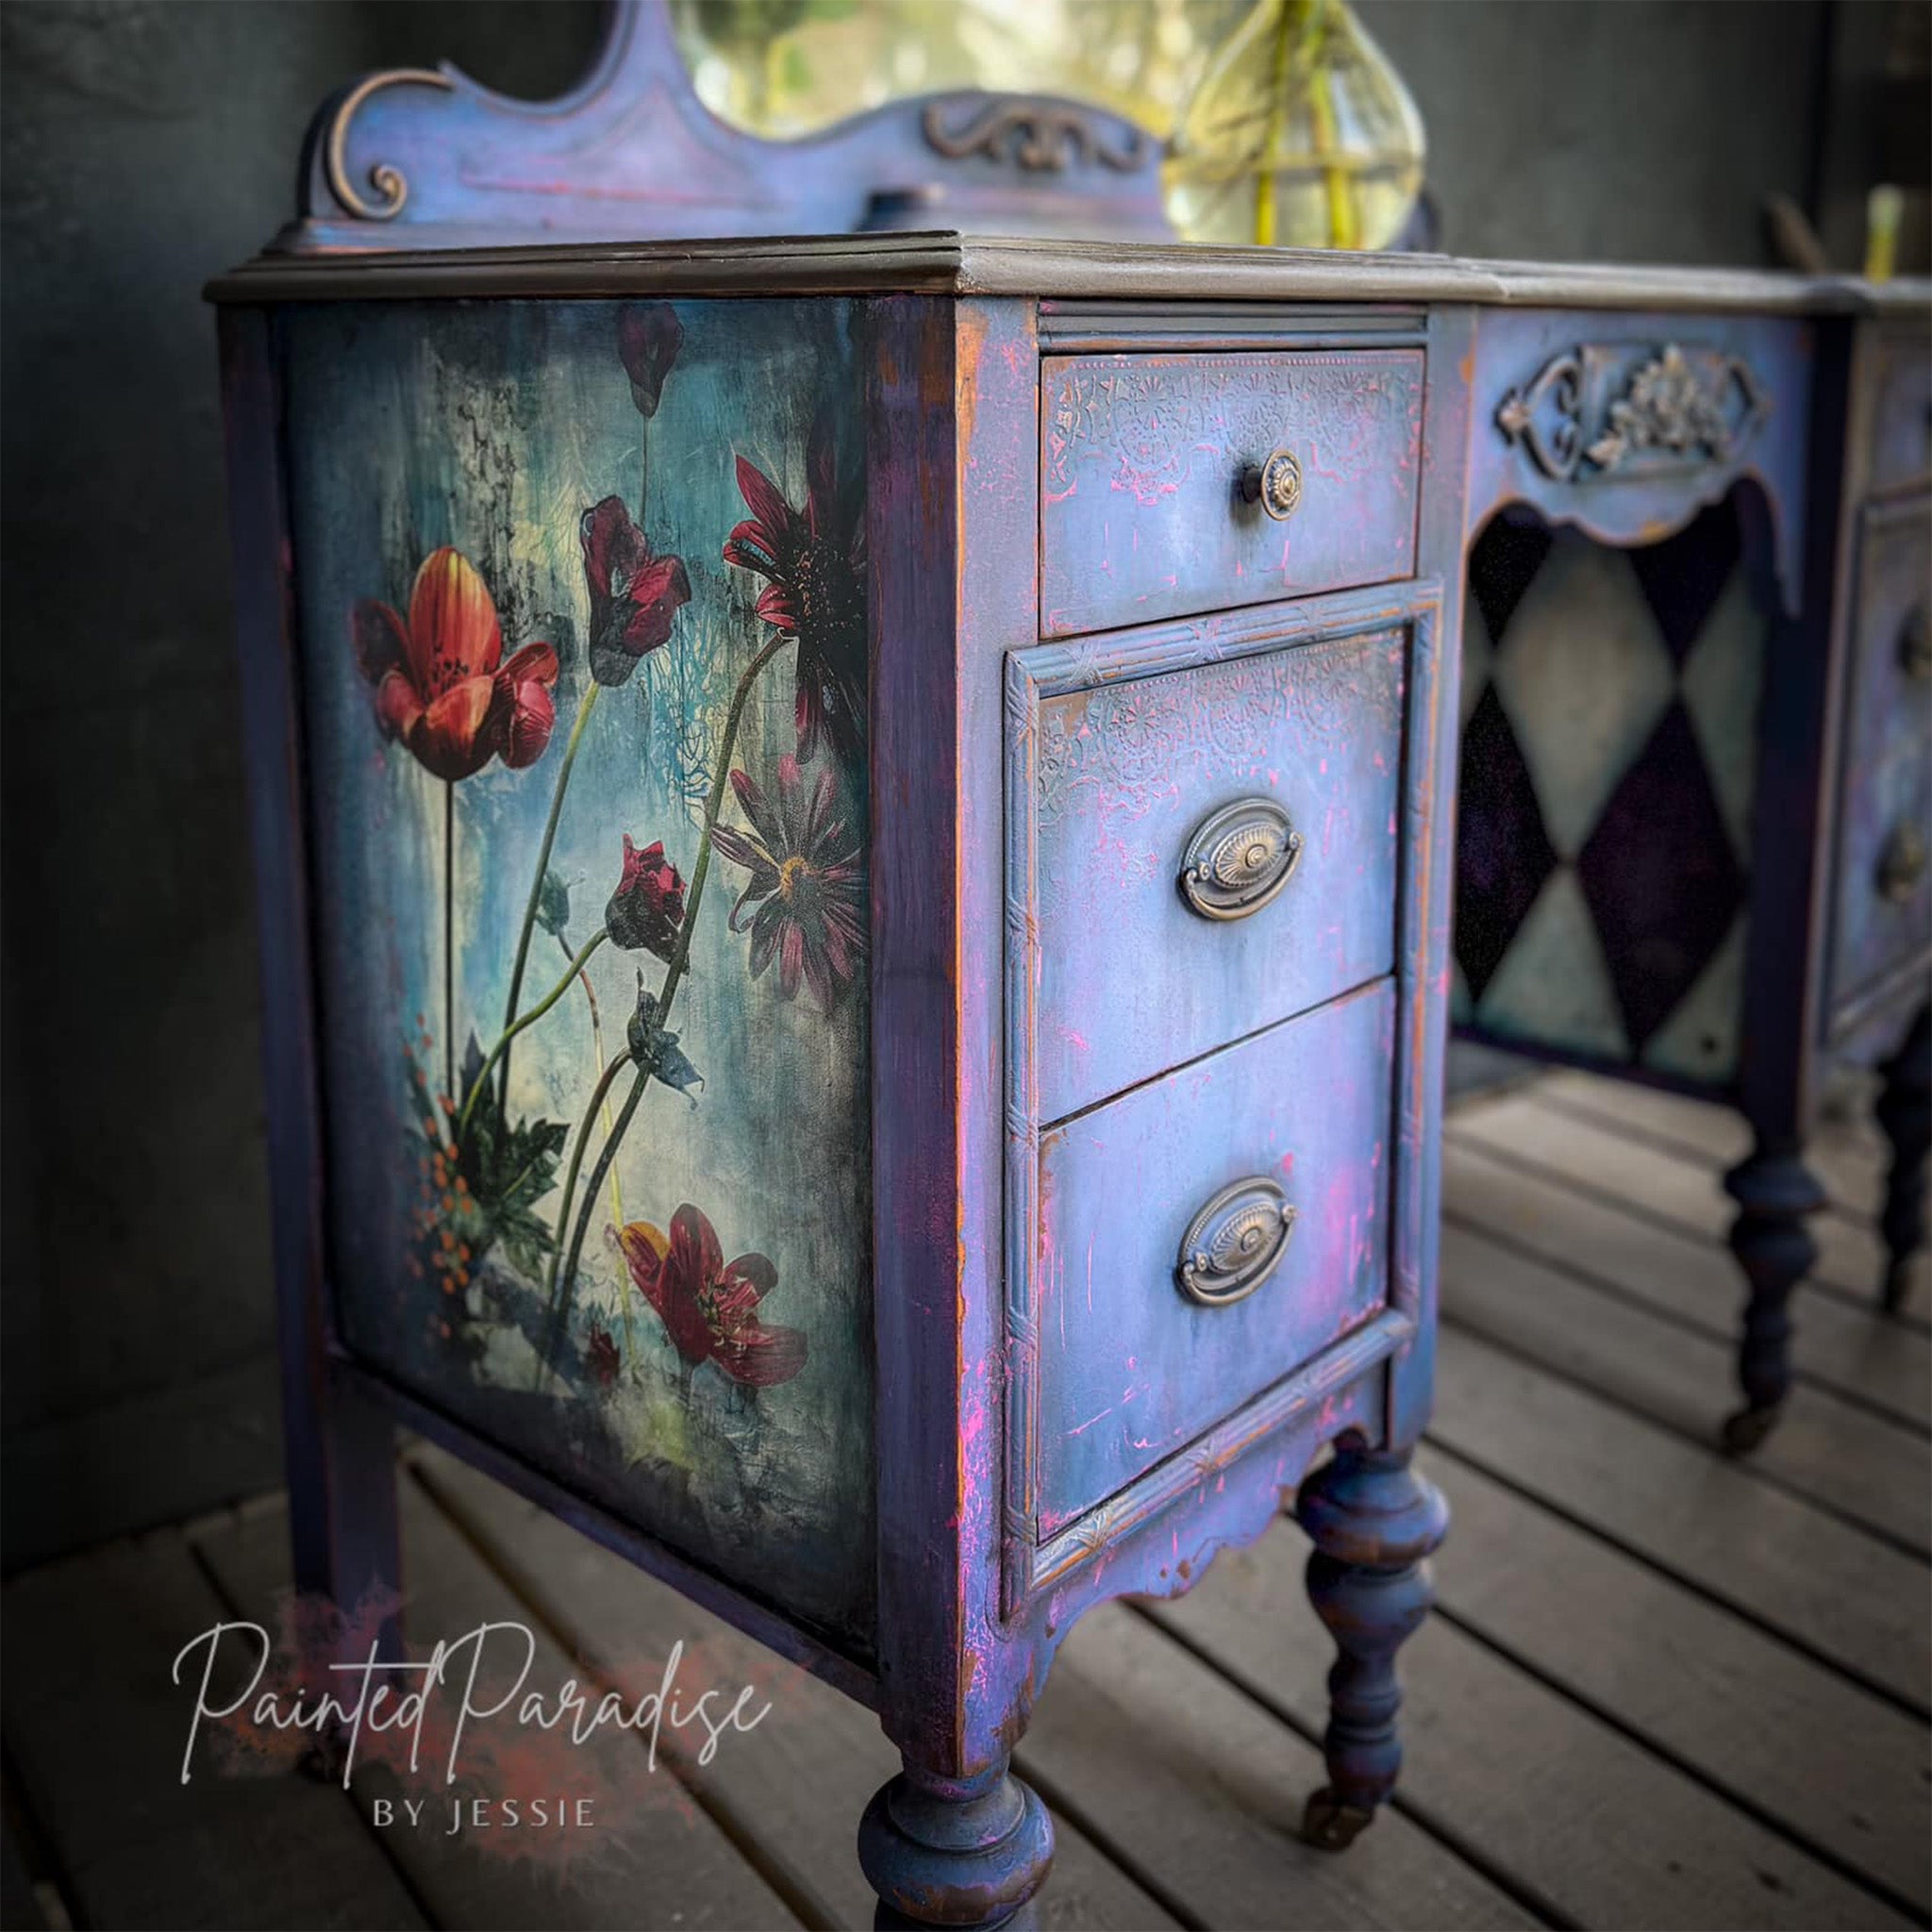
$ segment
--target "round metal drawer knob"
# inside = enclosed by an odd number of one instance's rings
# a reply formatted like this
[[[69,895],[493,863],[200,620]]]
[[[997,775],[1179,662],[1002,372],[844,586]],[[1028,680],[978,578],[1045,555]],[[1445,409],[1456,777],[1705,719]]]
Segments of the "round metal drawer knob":
[[[1263,463],[1247,466],[1241,475],[1241,492],[1244,502],[1258,502],[1269,516],[1282,522],[1292,516],[1301,504],[1303,493],[1303,474],[1297,458],[1285,448],[1273,451]]]
[[[1181,1240],[1175,1277],[1182,1293],[1200,1305],[1224,1307],[1253,1293],[1271,1274],[1286,1252],[1297,1213],[1278,1183],[1261,1174],[1238,1181],[1215,1193],[1195,1214]]]

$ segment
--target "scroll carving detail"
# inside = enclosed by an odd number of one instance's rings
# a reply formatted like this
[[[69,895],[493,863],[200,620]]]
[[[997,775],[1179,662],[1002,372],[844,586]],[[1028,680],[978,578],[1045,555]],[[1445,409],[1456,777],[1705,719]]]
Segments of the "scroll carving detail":
[[[342,208],[358,220],[391,221],[401,211],[408,197],[408,182],[400,169],[383,160],[373,163],[368,172],[369,183],[379,198],[375,203],[364,199],[349,174],[345,149],[351,125],[361,106],[375,93],[389,87],[408,84],[428,86],[448,92],[454,84],[444,73],[426,69],[395,69],[370,75],[355,86],[341,100],[328,125],[325,142],[325,164],[329,188]]]
[[[1122,174],[1140,168],[1144,157],[1144,138],[1131,133],[1119,147],[1108,141],[1093,121],[1076,108],[1061,102],[1030,98],[992,98],[956,128],[947,128],[945,103],[928,103],[922,117],[922,130],[929,146],[950,160],[980,155],[996,161],[1008,158],[1024,171],[1059,173],[1074,159],[1096,162]]]

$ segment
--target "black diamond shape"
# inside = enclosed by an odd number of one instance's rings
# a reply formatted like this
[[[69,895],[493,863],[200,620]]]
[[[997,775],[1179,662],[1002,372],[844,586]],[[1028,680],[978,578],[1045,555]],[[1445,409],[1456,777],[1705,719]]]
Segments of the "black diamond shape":
[[[1557,859],[1546,833],[1528,769],[1492,683],[1486,689],[1468,721],[1461,742],[1454,944],[1473,998],[1480,998]]]
[[[1640,1050],[1697,980],[1728,932],[1745,889],[1692,727],[1681,702],[1674,700],[1651,738],[1618,785],[1577,859],[1577,869],[1633,1050]]]
[[[1676,535],[1628,553],[1647,601],[1675,661],[1681,665],[1735,570],[1742,550],[1738,513],[1728,499],[1705,510]]]
[[[1478,606],[1492,643],[1499,646],[1510,617],[1551,548],[1552,539],[1548,528],[1531,512],[1518,506],[1506,506],[1486,526],[1471,549],[1468,569],[1469,589]]]

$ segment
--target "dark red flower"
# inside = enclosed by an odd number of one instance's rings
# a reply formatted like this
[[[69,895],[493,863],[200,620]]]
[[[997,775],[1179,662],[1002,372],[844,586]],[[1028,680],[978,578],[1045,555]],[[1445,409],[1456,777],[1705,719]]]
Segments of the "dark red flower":
[[[620,1352],[612,1336],[601,1324],[592,1327],[584,1354],[584,1367],[591,1379],[601,1386],[608,1388],[615,1384],[621,1369]]]
[[[527,767],[542,754],[556,720],[551,689],[558,674],[558,655],[548,642],[530,642],[503,662],[501,628],[491,597],[476,569],[458,550],[444,546],[425,559],[414,579],[407,622],[389,605],[374,598],[358,601],[351,615],[352,640],[360,669],[375,689],[376,715],[385,736],[399,740],[437,777],[455,782],[474,774],[497,755],[510,767]]]
[[[733,770],[729,780],[757,837],[719,824],[713,830],[713,843],[724,857],[750,869],[751,876],[728,921],[732,931],[744,931],[744,916],[752,906],[750,966],[756,979],[778,958],[782,996],[792,998],[803,977],[825,1011],[831,1011],[854,977],[865,952],[864,891],[857,841],[832,814],[836,792],[832,771],[824,767],[808,789],[797,758],[780,758],[775,807],[744,771]]]
[[[848,764],[859,756],[866,734],[867,631],[864,589],[864,530],[858,501],[839,490],[829,428],[822,422],[813,428],[808,451],[808,502],[803,513],[793,509],[774,484],[744,457],[737,458],[737,482],[753,517],[737,525],[723,548],[724,559],[769,580],[756,606],[758,617],[797,639],[795,717],[799,758],[811,759],[822,739]]]
[[[675,866],[667,860],[661,841],[640,851],[625,834],[622,879],[607,906],[605,927],[612,941],[625,950],[647,950],[668,961],[675,948],[685,909],[685,883]]]
[[[650,1224],[633,1223],[620,1230],[620,1244],[635,1285],[659,1316],[682,1359],[695,1366],[710,1359],[733,1381],[758,1387],[773,1387],[795,1377],[807,1361],[807,1338],[800,1330],[761,1324],[758,1306],[776,1284],[776,1268],[763,1254],[746,1254],[725,1264],[713,1225],[694,1206],[686,1203],[675,1211],[668,1237]]]
[[[605,686],[625,684],[641,657],[667,642],[675,611],[690,600],[691,589],[683,562],[675,556],[656,557],[622,499],[613,494],[582,513],[580,534],[591,608],[590,660],[592,676]]]
[[[620,312],[618,324],[619,355],[630,382],[633,403],[646,420],[655,415],[665,380],[681,349],[684,332],[675,308],[667,302],[625,306]]]

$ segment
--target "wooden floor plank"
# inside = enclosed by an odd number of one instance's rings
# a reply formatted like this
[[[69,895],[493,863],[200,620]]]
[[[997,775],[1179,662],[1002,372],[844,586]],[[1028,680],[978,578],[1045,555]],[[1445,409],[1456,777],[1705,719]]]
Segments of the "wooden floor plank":
[[[1741,1114],[1729,1106],[1562,1069],[1539,1081],[1535,1091],[1538,1103],[1574,1112],[1613,1131],[1647,1137],[1720,1174],[1745,1158],[1753,1138]],[[1823,1123],[1807,1142],[1806,1158],[1842,1212],[1868,1223],[1877,1220],[1884,1195],[1885,1158],[1879,1142]]]
[[[1560,1174],[1595,1193],[1613,1195],[1641,1210],[1722,1242],[1736,1210],[1712,1170],[1611,1129],[1539,1104],[1532,1089],[1472,1105],[1458,1112],[1445,1131],[1515,1154],[1529,1167]],[[1883,1273],[1884,1250],[1874,1227],[1828,1208],[1808,1223],[1820,1251],[1814,1278],[1860,1302],[1875,1303]],[[1924,1330],[1923,1298],[1906,1320]]]
[[[452,1838],[426,1818],[418,1829],[397,1824],[387,1834],[388,1846],[441,1924],[460,1928],[624,1926],[652,1932],[695,1927],[779,1929],[799,1923],[661,1762],[652,1772],[641,1734],[605,1729],[568,1751],[573,1788],[598,1790],[596,1840],[565,1874],[528,1860],[486,1856],[463,1836]],[[578,1670],[417,1486],[401,1485],[407,1626],[412,1650],[421,1655],[439,1638],[454,1641],[485,1620],[525,1623],[536,1629],[538,1646],[528,1683],[551,1694]],[[267,1607],[287,1586],[286,1524],[280,1511],[262,1511],[202,1542],[210,1565],[238,1603]],[[503,1795],[541,1795],[522,1789],[533,1774],[515,1770],[505,1774]],[[384,1788],[382,1774],[357,1775],[358,1789],[366,1798]],[[757,1732],[723,1740],[719,1751],[755,1748]],[[502,1730],[476,1738],[478,1757]]]
[[[1442,1227],[1441,1290],[1444,1320],[1481,1335],[1704,1442],[1715,1443],[1723,1417],[1737,1406],[1730,1346],[1667,1323],[1647,1308],[1598,1292],[1563,1272],[1457,1223]],[[1778,1426],[1755,1453],[1751,1465],[1921,1554],[1932,1554],[1932,1442],[1924,1434],[1840,1400],[1827,1390],[1801,1384],[1792,1389]]]
[[[1745,1285],[1727,1249],[1552,1183],[1484,1143],[1452,1139],[1444,1147],[1444,1214],[1528,1250],[1573,1276],[1694,1324],[1721,1347],[1734,1346]],[[1932,1427],[1932,1340],[1832,1297],[1802,1294],[1794,1305],[1793,1368],[1799,1375],[1921,1429]]]
[[[1518,1670],[1443,1620],[1431,1620],[1403,1649],[1404,1799],[1421,1817],[1521,1884],[1568,1922],[1589,1926],[1820,1928],[1904,1924],[1909,1921],[1552,1689]],[[1146,1610],[1229,1674],[1314,1730],[1325,1724],[1330,1641],[1307,1602],[1302,1574],[1307,1544],[1287,1519],[1252,1548],[1224,1553],[1189,1596]],[[1380,1822],[1349,1856],[1373,1842]]]
[[[685,1766],[687,1778],[758,1844],[779,1888],[809,1925],[869,1925],[874,1898],[857,1863],[856,1823],[874,1791],[900,1768],[874,1715],[585,1538],[445,1455],[425,1450],[416,1458],[433,1491],[531,1605],[569,1636],[571,1647],[607,1681],[630,1684],[641,1664],[653,1676],[670,1644],[683,1640],[708,1680],[758,1683],[771,1712],[739,1749],[721,1750],[708,1767]],[[1064,1818],[1058,1818],[1055,1867],[1040,1907],[1042,1924],[1058,1932],[1153,1932],[1174,1922]]]
[[[171,1677],[182,1646],[224,1619],[224,1608],[179,1532],[169,1529],[29,1572],[5,1589],[4,1727],[8,1753],[75,1908],[86,1924],[116,1927],[410,1927],[424,1923],[405,1888],[340,1790],[293,1775],[222,1775],[200,1750],[187,1785],[180,1778],[195,1696]]]
[[[1471,1470],[1439,1457],[1424,1457],[1424,1468],[1448,1497],[1455,1529],[1435,1561],[1440,1601],[1464,1626],[1585,1700],[1781,1824],[1798,1839],[1860,1872],[1920,1912],[1932,1907],[1932,1729],[1691,1592]]]
[[[1429,1433],[1449,1449],[1825,1657],[1832,1657],[1922,1709],[1932,1707],[1932,1572],[1924,1564],[1760,1479],[1746,1466],[1724,1459],[1463,1332],[1446,1328],[1441,1338],[1436,1413]]]
[[[1387,1814],[1344,1857],[1311,1849],[1298,1837],[1301,1805],[1323,1777],[1320,1754],[1274,1716],[1126,1607],[1104,1604],[1078,1622],[1057,1658],[1018,1757],[1024,1771],[1080,1807],[1083,1822],[1117,1858],[1141,1866],[1185,1918],[1219,1932],[1307,1928],[1518,1926],[1537,1923],[1467,1864],[1398,1814]]]

